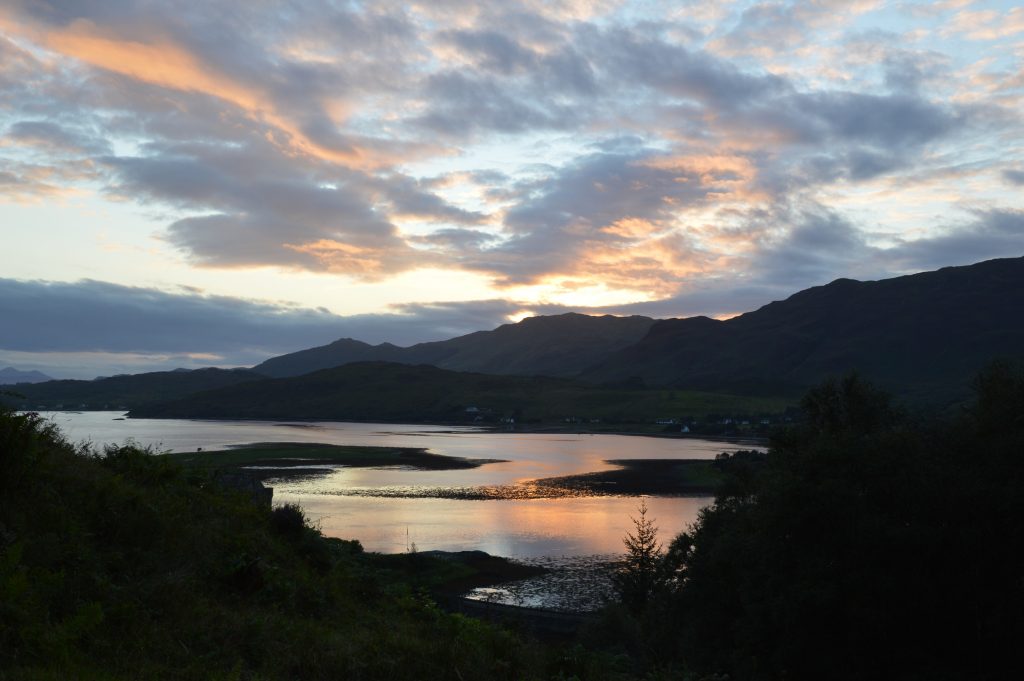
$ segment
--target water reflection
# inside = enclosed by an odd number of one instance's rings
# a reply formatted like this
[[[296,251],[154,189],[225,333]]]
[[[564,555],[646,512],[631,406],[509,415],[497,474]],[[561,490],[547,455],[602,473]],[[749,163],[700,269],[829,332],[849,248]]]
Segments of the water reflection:
[[[367,550],[395,553],[406,551],[414,544],[418,550],[482,550],[492,554],[516,558],[559,557],[623,553],[622,537],[633,527],[629,517],[636,514],[637,499],[630,497],[602,497],[488,501],[327,496],[287,493],[280,499],[298,503],[319,522],[323,531],[330,536],[359,539]],[[651,497],[646,500],[651,514],[666,540],[683,530],[710,500],[704,497],[673,498]]]
[[[275,422],[138,419],[116,420],[120,412],[47,413],[75,441],[88,440],[98,445],[124,442],[127,438],[168,451],[193,451],[256,442],[305,442],[427,448],[433,453],[470,458],[496,458],[509,460],[472,469],[427,471],[392,468],[369,469],[337,468],[328,475],[276,481],[275,501],[300,503],[327,535],[359,539],[369,551],[402,552],[413,542],[421,550],[483,550],[493,554],[512,557],[571,556],[618,553],[638,501],[634,497],[486,500],[344,496],[346,489],[462,487],[515,484],[538,478],[607,470],[606,459],[710,458],[740,445],[706,440],[598,435],[495,433],[473,428],[414,425],[337,423],[284,424]],[[686,527],[710,498],[651,498],[647,502],[666,540]]]

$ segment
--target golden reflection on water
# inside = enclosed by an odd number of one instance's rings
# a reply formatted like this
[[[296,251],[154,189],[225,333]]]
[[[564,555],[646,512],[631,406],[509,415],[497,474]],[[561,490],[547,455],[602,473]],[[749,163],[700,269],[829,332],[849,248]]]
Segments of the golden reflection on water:
[[[416,425],[336,423],[285,424],[272,422],[121,419],[122,412],[48,413],[73,441],[90,440],[97,446],[132,439],[161,451],[193,451],[256,442],[304,442],[424,448],[441,455],[509,460],[472,469],[448,471],[425,471],[394,469],[341,469],[327,476],[277,483],[275,502],[299,502],[329,536],[359,539],[369,551],[401,552],[414,542],[419,550],[480,550],[511,557],[562,556],[622,553],[622,538],[629,528],[639,500],[635,497],[582,497],[547,499],[469,500],[438,498],[392,498],[343,496],[348,488],[465,487],[520,484],[532,479],[608,470],[607,459],[643,458],[648,459],[709,459],[723,451],[739,449],[744,445],[704,440],[602,435],[495,433],[474,429]],[[696,519],[698,511],[712,499],[649,497],[648,505],[665,542]]]
[[[629,516],[636,516],[637,497],[597,497],[515,500],[470,500],[357,497],[291,494],[275,494],[276,501],[299,503],[328,536],[359,539],[367,550],[390,553],[406,551],[413,542],[418,550],[483,550],[493,554],[511,557],[566,556],[622,553],[622,537],[633,527]],[[665,543],[695,520],[700,509],[712,501],[709,497],[648,497],[649,516],[654,518]]]

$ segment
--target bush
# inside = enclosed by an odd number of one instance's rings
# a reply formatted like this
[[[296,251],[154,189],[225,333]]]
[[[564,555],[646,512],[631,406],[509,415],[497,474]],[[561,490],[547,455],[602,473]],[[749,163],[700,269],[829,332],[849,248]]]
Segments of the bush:
[[[305,534],[309,526],[306,514],[298,504],[283,504],[273,508],[271,512],[271,523],[275,531],[282,536],[292,539],[299,539]]]
[[[775,434],[766,460],[743,456],[722,469],[742,472],[743,479],[722,486],[713,506],[703,509],[695,526],[674,540],[661,563],[660,591],[637,616],[655,669],[682,665],[697,678],[724,673],[733,680],[810,679],[997,679],[1016,665],[1015,652],[1024,633],[1024,560],[1024,494],[1024,371],[1006,363],[987,368],[976,381],[977,401],[955,419],[914,422],[890,404],[888,397],[856,377],[827,381],[805,397],[803,423]]]

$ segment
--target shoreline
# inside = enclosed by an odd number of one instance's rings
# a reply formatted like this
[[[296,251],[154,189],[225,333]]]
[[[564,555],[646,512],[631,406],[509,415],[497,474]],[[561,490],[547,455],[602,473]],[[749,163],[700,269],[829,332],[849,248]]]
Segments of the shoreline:
[[[614,496],[712,496],[724,478],[712,459],[608,459],[603,462],[615,467],[609,470],[582,472],[523,481],[513,484],[435,487],[412,486],[397,488],[347,488],[330,494],[338,496],[359,496],[385,498],[433,498],[471,500],[511,500]],[[259,442],[223,449],[161,455],[190,468],[214,471],[237,471],[263,482],[305,476],[313,477],[330,474],[338,467],[369,468],[394,466],[428,471],[468,469],[506,461],[501,459],[473,459],[435,454],[424,448],[332,445],[320,443],[289,443]]]
[[[754,446],[768,445],[769,436],[753,434],[723,434],[685,433],[635,430],[636,426],[653,424],[630,424],[635,429],[580,429],[576,423],[568,427],[558,424],[517,424],[511,428],[506,425],[439,421],[399,421],[336,419],[327,420],[321,419],[284,418],[278,419],[239,417],[156,417],[152,416],[132,417],[130,411],[122,412],[118,410],[53,410],[57,413],[84,413],[88,411],[107,411],[111,413],[122,413],[127,420],[173,420],[207,422],[242,422],[263,423],[301,428],[310,427],[318,423],[340,423],[390,425],[430,426],[465,429],[496,434],[559,434],[582,435],[613,435],[633,437],[647,437],[671,439],[693,439],[726,442],[733,444],[748,444]]]
[[[487,459],[456,457],[432,453],[425,448],[349,445],[337,445],[325,443],[281,442],[257,442],[217,449],[170,453],[159,455],[189,467],[204,469],[236,469],[262,480],[299,475],[313,475],[330,473],[337,466],[360,468],[397,466],[425,470],[455,470],[476,468],[484,464],[505,462],[501,459]]]

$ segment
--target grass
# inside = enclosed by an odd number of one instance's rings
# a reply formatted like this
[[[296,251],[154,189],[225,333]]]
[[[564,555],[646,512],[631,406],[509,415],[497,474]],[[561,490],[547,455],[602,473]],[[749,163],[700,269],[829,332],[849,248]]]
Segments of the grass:
[[[487,459],[470,459],[433,454],[422,448],[408,448],[338,445],[315,443],[253,443],[221,450],[165,454],[165,458],[189,467],[208,468],[242,467],[259,465],[280,469],[315,464],[360,467],[404,466],[427,470],[445,470],[474,468],[483,464],[498,461]]]
[[[646,494],[669,495],[713,495],[725,478],[721,468],[712,460],[680,460],[635,459],[631,460],[611,460],[607,462],[621,467],[613,470],[541,479],[531,484],[544,488],[565,490],[567,495],[639,495]]]

